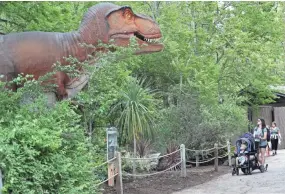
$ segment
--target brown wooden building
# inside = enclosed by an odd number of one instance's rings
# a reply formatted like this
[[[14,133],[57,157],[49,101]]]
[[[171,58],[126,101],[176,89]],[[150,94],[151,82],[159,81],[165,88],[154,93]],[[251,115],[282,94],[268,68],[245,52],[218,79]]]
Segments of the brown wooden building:
[[[266,124],[267,125],[271,126],[272,121],[275,121],[281,132],[282,140],[281,145],[278,145],[278,149],[285,149],[285,94],[283,93],[275,93],[278,98],[277,100],[276,98],[276,102],[259,106],[256,111],[249,108],[248,114],[248,118],[255,126],[258,118],[262,118],[265,120]]]

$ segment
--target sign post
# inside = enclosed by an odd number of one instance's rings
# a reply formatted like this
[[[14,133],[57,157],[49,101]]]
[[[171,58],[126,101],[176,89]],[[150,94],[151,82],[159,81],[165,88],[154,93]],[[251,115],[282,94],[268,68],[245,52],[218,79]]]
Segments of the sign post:
[[[118,131],[117,133],[117,128],[113,127],[109,127],[108,129],[107,127],[107,162],[115,157],[115,153],[117,150],[117,145],[118,147],[117,141]],[[110,179],[109,178],[113,176],[116,174],[117,169],[115,169],[115,165],[114,161],[112,161],[108,163],[108,179],[109,179],[108,184],[110,186],[114,186],[114,177]]]

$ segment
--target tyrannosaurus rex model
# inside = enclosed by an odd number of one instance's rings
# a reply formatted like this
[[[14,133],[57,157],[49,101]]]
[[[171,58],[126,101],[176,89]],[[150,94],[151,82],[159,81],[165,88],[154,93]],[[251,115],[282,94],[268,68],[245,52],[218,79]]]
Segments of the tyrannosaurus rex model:
[[[0,35],[0,74],[4,75],[3,81],[9,81],[16,77],[20,73],[32,75],[37,79],[47,73],[52,71],[52,65],[58,61],[63,65],[69,64],[63,57],[73,56],[80,61],[86,60],[89,53],[86,53],[86,49],[81,47],[79,43],[91,44],[95,46],[100,42],[107,44],[113,39],[115,45],[120,46],[128,46],[130,42],[130,37],[135,37],[139,45],[148,45],[140,48],[137,52],[139,54],[157,52],[163,50],[163,45],[156,42],[161,36],[160,29],[156,22],[149,17],[138,14],[134,14],[131,8],[126,6],[122,7],[109,3],[99,3],[89,9],[83,18],[78,31],[65,33],[51,32],[28,32],[14,33],[6,35]],[[71,81],[67,74],[63,72],[56,72],[57,94],[59,98],[67,97],[66,87]],[[11,88],[17,90],[16,85]]]

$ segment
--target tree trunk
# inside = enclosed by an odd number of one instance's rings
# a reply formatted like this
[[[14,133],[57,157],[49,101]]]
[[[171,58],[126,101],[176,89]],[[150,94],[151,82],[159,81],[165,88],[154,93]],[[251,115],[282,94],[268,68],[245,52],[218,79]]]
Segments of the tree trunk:
[[[133,133],[134,143],[134,158],[136,158],[136,140],[135,133]],[[136,163],[135,162],[137,161],[133,160],[133,174],[137,173],[136,172]]]

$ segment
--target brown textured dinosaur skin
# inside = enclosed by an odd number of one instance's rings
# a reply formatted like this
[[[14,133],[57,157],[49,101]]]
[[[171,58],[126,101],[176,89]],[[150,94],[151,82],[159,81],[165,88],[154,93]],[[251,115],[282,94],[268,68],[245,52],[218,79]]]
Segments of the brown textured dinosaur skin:
[[[9,81],[16,77],[20,73],[32,75],[37,79],[47,73],[52,71],[52,65],[58,61],[63,65],[69,64],[64,59],[64,57],[72,56],[77,58],[80,62],[87,59],[87,55],[95,50],[86,52],[86,49],[81,47],[79,43],[83,43],[97,45],[100,40],[107,45],[110,40],[114,40],[115,45],[122,46],[128,46],[130,41],[130,37],[135,36],[137,41],[141,47],[136,53],[141,54],[161,51],[164,45],[157,43],[152,43],[148,40],[156,39],[161,37],[160,29],[156,22],[146,16],[138,14],[134,14],[131,8],[126,6],[122,7],[109,3],[99,3],[88,10],[83,18],[78,31],[64,33],[52,32],[28,32],[14,33],[6,35],[0,35],[0,74],[4,75],[3,81]],[[63,72],[57,72],[55,76],[58,87],[57,94],[60,99],[67,96],[65,85],[71,81],[69,77]],[[16,85],[11,88],[16,91]],[[141,46],[145,44],[148,46]]]

